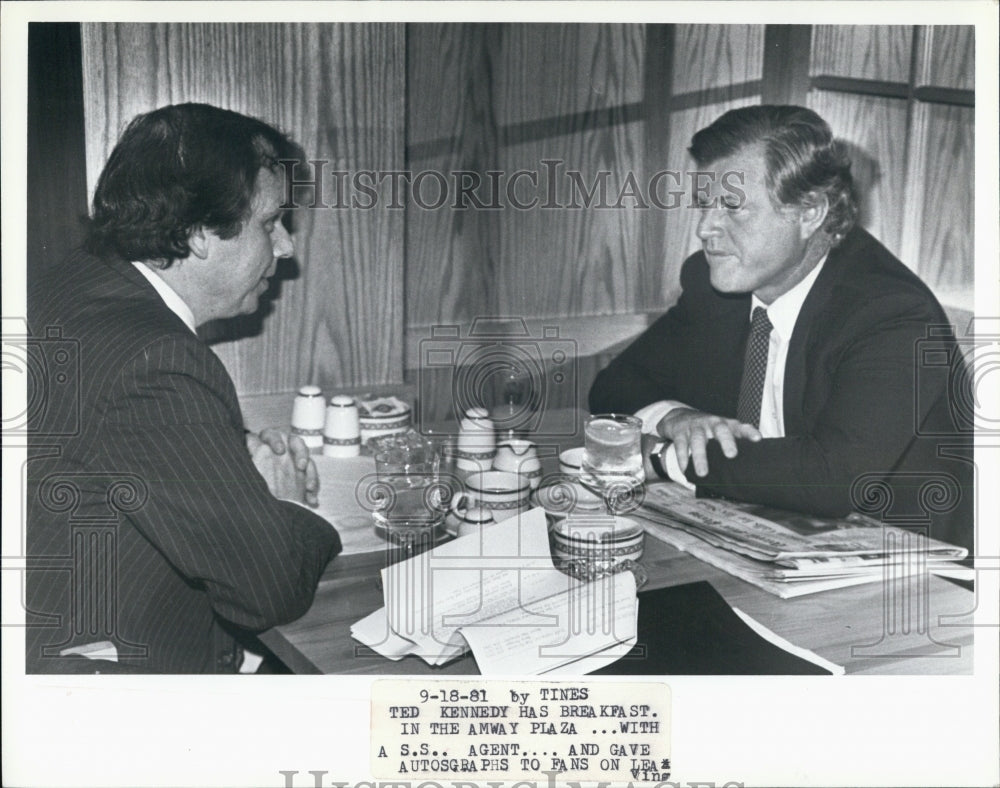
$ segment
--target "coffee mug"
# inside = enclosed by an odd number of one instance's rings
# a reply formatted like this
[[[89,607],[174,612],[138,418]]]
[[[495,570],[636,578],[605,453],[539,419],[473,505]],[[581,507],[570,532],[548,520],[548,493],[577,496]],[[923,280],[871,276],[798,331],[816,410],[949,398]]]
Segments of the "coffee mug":
[[[513,473],[491,470],[470,474],[466,481],[466,490],[455,495],[452,500],[451,509],[459,518],[464,519],[468,510],[476,508],[490,509],[495,521],[499,522],[514,516],[527,509],[531,489],[528,480]]]

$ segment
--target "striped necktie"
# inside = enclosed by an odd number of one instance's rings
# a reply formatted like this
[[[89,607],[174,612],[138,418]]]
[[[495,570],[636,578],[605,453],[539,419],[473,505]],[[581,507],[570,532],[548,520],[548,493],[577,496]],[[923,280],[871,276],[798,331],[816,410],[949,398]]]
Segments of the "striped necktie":
[[[751,323],[751,330],[746,349],[743,375],[738,402],[737,415],[738,420],[759,427],[763,391],[768,361],[770,333],[773,327],[767,315],[766,309],[762,307],[754,307]]]

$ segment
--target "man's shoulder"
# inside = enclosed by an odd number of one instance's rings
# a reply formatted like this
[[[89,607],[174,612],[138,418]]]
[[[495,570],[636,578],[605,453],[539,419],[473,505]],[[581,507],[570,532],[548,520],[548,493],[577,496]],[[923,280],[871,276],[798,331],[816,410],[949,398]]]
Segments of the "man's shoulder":
[[[167,337],[183,338],[192,336],[138,272],[126,261],[100,258],[79,250],[48,272],[31,283],[28,294],[28,318],[34,334],[44,333],[47,328],[58,327],[64,335],[82,339],[95,339],[113,345],[119,342],[130,344],[150,342]]]
[[[902,305],[921,305],[930,313],[944,317],[944,313],[932,291],[918,276],[872,235],[862,228],[856,226],[838,247],[832,250],[820,280],[828,280],[820,286],[830,287],[838,301],[844,301],[860,305],[878,302],[897,302]]]
[[[74,344],[89,391],[103,391],[107,383],[129,368],[146,367],[149,363],[186,370],[198,370],[201,375],[214,378],[220,374],[215,369],[217,359],[166,305],[148,282],[128,262],[102,259],[85,253],[79,253],[70,257],[59,267],[31,284],[28,301],[28,322],[33,337],[56,337]]]

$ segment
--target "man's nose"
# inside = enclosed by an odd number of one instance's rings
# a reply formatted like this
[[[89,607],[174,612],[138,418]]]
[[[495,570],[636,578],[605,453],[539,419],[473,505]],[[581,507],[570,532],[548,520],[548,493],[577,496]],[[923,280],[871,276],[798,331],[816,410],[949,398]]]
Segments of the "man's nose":
[[[285,226],[279,221],[275,226],[272,238],[273,253],[275,258],[286,258],[292,256],[294,252],[294,244]]]
[[[696,233],[700,240],[704,241],[719,233],[719,221],[722,211],[716,207],[704,207],[699,209],[700,213],[696,231]]]

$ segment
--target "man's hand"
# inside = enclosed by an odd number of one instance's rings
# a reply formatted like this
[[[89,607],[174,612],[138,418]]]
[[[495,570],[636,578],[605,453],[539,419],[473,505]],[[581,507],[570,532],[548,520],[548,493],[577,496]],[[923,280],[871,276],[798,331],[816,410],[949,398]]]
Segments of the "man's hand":
[[[657,424],[657,434],[672,441],[682,472],[687,468],[689,457],[693,460],[695,471],[699,477],[705,476],[709,471],[706,449],[707,442],[713,438],[719,441],[724,454],[728,458],[734,458],[738,452],[736,440],[741,438],[757,442],[763,437],[758,429],[750,424],[688,408],[674,408]]]
[[[304,503],[312,507],[318,506],[319,479],[315,463],[310,456],[308,448],[299,436],[287,436],[275,428],[267,428],[259,434],[247,433],[246,438],[247,447],[255,465],[276,497]]]

